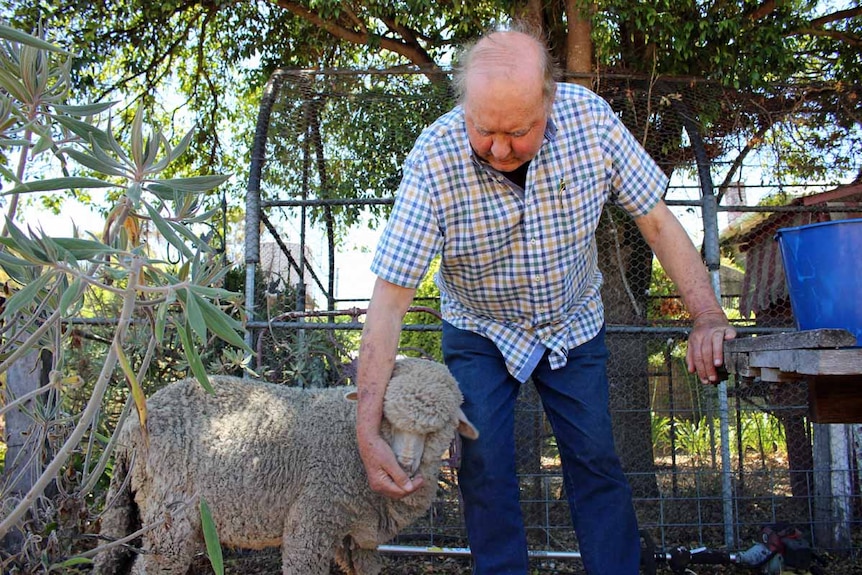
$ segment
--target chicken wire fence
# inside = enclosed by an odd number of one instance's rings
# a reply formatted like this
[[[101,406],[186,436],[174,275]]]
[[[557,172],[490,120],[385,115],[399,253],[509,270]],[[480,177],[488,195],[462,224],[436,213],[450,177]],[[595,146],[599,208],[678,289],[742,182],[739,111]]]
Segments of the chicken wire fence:
[[[611,405],[617,450],[632,486],[640,525],[663,547],[689,545],[740,549],[748,546],[764,524],[785,522],[800,528],[815,547],[859,554],[862,531],[860,485],[862,425],[819,425],[810,421],[805,381],[770,384],[755,379],[705,387],[687,372],[684,359],[689,318],[677,294],[630,219],[608,207],[597,234],[606,315]],[[345,228],[367,227],[372,233],[383,226],[400,178],[400,165],[420,131],[453,104],[446,72],[398,69],[383,71],[278,71],[272,75],[261,104],[247,196],[246,294],[250,315],[247,337],[258,352],[255,368],[267,379],[309,386],[349,384],[370,286],[339,285],[339,278],[366,260],[345,246]],[[592,87],[605,98],[671,178],[665,197],[701,248],[723,305],[742,336],[795,329],[775,234],[780,227],[859,216],[862,186],[794,187],[763,177],[764,163],[784,161],[765,142],[756,159],[757,185],[746,183],[746,165],[737,165],[736,177],[714,184],[712,180],[729,172],[738,153],[769,125],[776,131],[818,111],[799,104],[792,113],[771,108],[763,94],[745,95],[708,82],[660,80],[629,76],[592,78]],[[516,407],[516,439],[522,503],[531,548],[542,554],[578,550],[563,490],[559,456],[535,389],[524,384]],[[426,551],[433,546],[459,550],[467,545],[455,475],[456,451],[442,468],[438,498],[428,515],[401,534],[394,544]],[[401,353],[439,358],[439,314],[434,288],[424,283],[405,321]]]

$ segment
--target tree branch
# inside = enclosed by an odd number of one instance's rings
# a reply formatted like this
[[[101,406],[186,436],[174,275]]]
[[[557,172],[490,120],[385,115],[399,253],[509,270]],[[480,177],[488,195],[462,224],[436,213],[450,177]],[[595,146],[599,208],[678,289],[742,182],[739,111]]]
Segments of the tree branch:
[[[855,35],[837,30],[828,30],[823,27],[827,24],[849,19],[862,15],[862,7],[856,7],[851,9],[841,10],[811,20],[809,25],[790,32],[787,36],[806,35],[827,37],[854,47],[862,46],[862,38]]]
[[[765,17],[775,11],[777,4],[776,0],[767,0],[756,9],[747,16],[752,21],[757,21]]]
[[[337,38],[356,44],[367,45],[372,39],[372,35],[366,32],[361,32],[344,27],[335,22],[325,19],[315,12],[296,2],[285,0],[275,0],[275,4],[289,11],[296,16],[326,31]],[[421,47],[403,42],[390,38],[379,36],[375,38],[379,43],[380,47],[400,55],[419,67],[437,69],[437,64]]]
[[[811,21],[810,24],[812,27],[819,28],[826,24],[840,20],[846,20],[862,14],[862,6],[850,9],[842,10],[822,16]]]

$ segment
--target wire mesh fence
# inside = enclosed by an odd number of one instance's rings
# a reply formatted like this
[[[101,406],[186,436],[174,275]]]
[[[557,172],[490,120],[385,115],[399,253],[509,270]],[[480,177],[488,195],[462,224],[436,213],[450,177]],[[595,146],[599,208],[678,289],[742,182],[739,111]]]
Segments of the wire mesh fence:
[[[631,484],[641,528],[650,532],[659,546],[689,545],[745,547],[765,524],[787,522],[800,528],[816,547],[859,554],[862,531],[860,485],[862,425],[821,425],[811,421],[805,380],[776,383],[731,377],[723,386],[704,386],[685,369],[686,335],[691,321],[675,290],[629,217],[608,207],[597,234],[610,355],[608,367],[616,446]],[[446,73],[409,70],[384,71],[280,71],[273,75],[261,110],[247,204],[247,293],[254,312],[248,327],[258,347],[258,368],[271,380],[326,384],[349,381],[368,291],[335,290],[339,272],[358,264],[339,250],[346,229],[359,224],[382,227],[400,178],[400,165],[422,128],[453,104]],[[775,106],[767,95],[742,94],[705,82],[610,76],[593,81],[596,88],[672,179],[665,197],[702,248],[724,308],[743,336],[796,329],[774,232],[781,227],[860,216],[862,185],[790,187],[760,174],[757,185],[744,185],[744,172],[720,181],[739,150],[768,123],[775,129],[821,110],[800,95],[793,112]],[[522,504],[531,548],[546,551],[577,550],[565,497],[556,445],[534,388],[524,384],[516,407],[516,440]],[[444,465],[437,502],[426,517],[401,534],[396,544],[423,547],[466,547],[453,460]],[[433,287],[428,281],[408,318],[402,340],[404,353],[439,358],[439,324]],[[765,143],[757,163],[782,162]],[[307,376],[313,369],[331,374],[325,378]],[[280,341],[282,353],[269,349]]]

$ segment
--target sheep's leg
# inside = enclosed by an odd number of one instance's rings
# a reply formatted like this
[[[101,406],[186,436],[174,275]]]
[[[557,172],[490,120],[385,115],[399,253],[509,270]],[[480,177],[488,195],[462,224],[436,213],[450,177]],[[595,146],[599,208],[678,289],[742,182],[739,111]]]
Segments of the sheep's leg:
[[[382,563],[379,553],[373,549],[365,549],[354,546],[349,550],[350,566],[350,570],[347,570],[348,575],[379,575],[382,568]]]
[[[335,555],[335,559],[337,564],[346,575],[378,575],[382,569],[382,565],[380,554],[374,549],[366,549],[360,548],[352,537],[346,537],[342,544],[336,546]]]
[[[143,536],[143,553],[135,560],[131,575],[186,575],[196,553],[202,549],[201,531],[199,517],[192,511],[182,509],[178,512],[170,514],[165,521]],[[149,517],[149,523],[155,523],[159,517]],[[161,509],[172,507],[168,504]]]
[[[329,519],[331,511],[305,509],[294,509],[286,521],[282,544],[283,575],[329,575],[331,563],[334,556],[333,541],[338,538],[336,534],[343,530],[337,522]],[[301,497],[297,505],[302,506]]]

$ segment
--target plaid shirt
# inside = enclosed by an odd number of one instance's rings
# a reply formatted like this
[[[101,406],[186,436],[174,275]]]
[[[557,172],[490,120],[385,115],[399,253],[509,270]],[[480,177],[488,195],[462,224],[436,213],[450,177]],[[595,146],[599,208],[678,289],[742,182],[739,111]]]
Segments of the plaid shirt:
[[[595,233],[605,202],[614,201],[634,217],[648,213],[661,198],[668,180],[601,97],[577,85],[559,84],[541,149],[529,166],[524,190],[474,156],[466,133],[463,109],[456,107],[423,131],[406,160],[393,211],[377,247],[371,268],[380,278],[403,287],[417,288],[434,256],[442,254],[438,277],[443,318],[458,328],[473,331],[492,340],[504,356],[508,371],[521,382],[526,381],[545,352],[549,350],[552,369],[565,365],[568,350],[595,337],[603,324],[604,311],[600,295],[602,276],[598,268]]]

